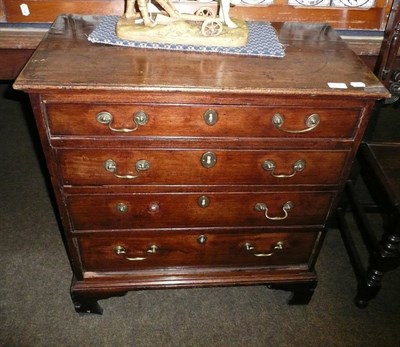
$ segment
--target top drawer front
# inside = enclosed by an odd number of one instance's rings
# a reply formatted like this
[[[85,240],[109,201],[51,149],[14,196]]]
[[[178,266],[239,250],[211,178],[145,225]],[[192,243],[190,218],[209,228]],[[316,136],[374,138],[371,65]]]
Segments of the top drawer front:
[[[121,136],[136,138],[141,136],[202,137],[265,137],[284,138],[288,137],[309,138],[352,138],[360,111],[356,109],[347,109],[279,107],[219,106],[180,106],[162,105],[152,106],[144,104],[136,104],[132,105],[124,104],[51,104],[46,105],[51,136]]]

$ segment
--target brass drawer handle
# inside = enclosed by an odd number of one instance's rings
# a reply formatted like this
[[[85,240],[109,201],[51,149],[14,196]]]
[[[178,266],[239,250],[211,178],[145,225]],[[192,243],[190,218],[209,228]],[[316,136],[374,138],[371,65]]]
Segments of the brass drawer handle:
[[[134,124],[135,124],[134,128],[115,128],[111,125],[113,120],[113,117],[111,113],[106,111],[102,111],[97,114],[96,117],[97,122],[108,126],[109,129],[114,132],[123,133],[133,132],[137,130],[140,126],[146,125],[148,121],[148,117],[146,113],[143,111],[139,111],[135,112],[133,119]]]
[[[283,250],[284,248],[284,243],[283,241],[279,241],[272,245],[269,252],[267,253],[254,253],[255,248],[251,243],[247,242],[244,245],[245,250],[251,252],[252,252],[253,255],[257,257],[269,257],[273,255],[276,251]]]
[[[126,250],[123,246],[119,245],[114,248],[114,253],[116,253],[118,255],[126,255]],[[125,259],[129,261],[142,261],[146,259],[148,257],[129,257],[125,256]],[[153,254],[157,252],[159,248],[155,245],[151,245],[147,250],[148,255],[149,254]]]
[[[255,209],[260,212],[262,211],[266,212],[264,214],[267,219],[272,220],[283,220],[287,218],[288,216],[288,211],[290,211],[294,206],[293,202],[289,201],[288,201],[283,205],[282,209],[284,213],[284,214],[281,218],[280,216],[274,217],[272,217],[268,215],[268,208],[266,204],[264,203],[258,203],[255,205]]]
[[[275,174],[276,164],[273,160],[265,160],[263,163],[262,167],[267,171],[272,171],[270,172],[273,177],[280,178],[288,178],[293,177],[296,173],[301,171],[304,170],[306,163],[304,160],[300,159],[295,162],[292,167],[293,169],[292,173],[286,174]]]
[[[295,133],[293,134],[308,132],[312,130],[317,127],[320,122],[320,117],[319,115],[315,113],[308,116],[305,121],[306,127],[305,129],[297,130],[284,129],[283,127],[285,120],[284,116],[280,113],[276,113],[272,118],[272,122],[275,128],[281,131],[288,133]]]
[[[117,165],[115,161],[111,159],[107,159],[103,164],[104,169],[108,172],[113,173],[114,176],[118,178],[125,179],[134,179],[138,177],[139,177],[141,171],[145,171],[149,169],[150,165],[148,161],[146,160],[138,160],[135,165],[135,169],[137,173],[137,175],[128,174],[122,175],[117,173]]]

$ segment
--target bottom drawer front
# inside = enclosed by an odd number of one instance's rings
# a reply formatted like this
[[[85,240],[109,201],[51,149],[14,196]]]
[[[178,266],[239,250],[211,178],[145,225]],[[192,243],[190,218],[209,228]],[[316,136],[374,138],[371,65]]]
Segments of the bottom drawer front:
[[[95,233],[79,237],[78,242],[84,271],[109,271],[113,272],[155,268],[184,267],[190,266],[201,267],[230,266],[275,266],[304,265],[308,263],[318,236],[319,232],[267,233],[221,233],[217,234],[209,233],[200,233],[169,232],[165,231],[130,235],[120,233],[109,235]]]

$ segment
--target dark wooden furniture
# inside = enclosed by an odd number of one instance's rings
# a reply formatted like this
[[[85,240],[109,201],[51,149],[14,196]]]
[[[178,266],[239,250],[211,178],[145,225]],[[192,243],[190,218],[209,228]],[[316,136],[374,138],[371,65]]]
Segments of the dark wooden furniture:
[[[381,287],[384,274],[388,271],[393,270],[400,265],[400,254],[399,250],[400,234],[400,143],[393,140],[389,141],[382,139],[378,141],[373,141],[375,123],[371,121],[371,128],[357,155],[361,176],[373,198],[373,204],[364,204],[361,196],[356,191],[354,187],[358,175],[353,175],[347,184],[346,195],[351,207],[352,212],[357,222],[358,230],[362,235],[369,257],[368,264],[364,266],[354,240],[354,231],[349,226],[345,218],[347,209],[346,202],[337,210],[340,223],[340,228],[354,268],[358,283],[358,289],[355,299],[356,305],[361,308],[365,308],[370,300],[376,297]],[[395,61],[400,45],[400,7],[397,0],[394,6],[385,35],[380,58],[378,62],[376,74],[388,88],[392,94],[390,101],[395,102],[400,98],[400,70],[395,66]],[[382,230],[378,227],[371,227],[368,217],[370,213],[382,215],[384,222]]]
[[[92,44],[86,38],[97,23],[97,18],[70,15],[59,17],[13,85],[29,93],[64,229],[64,234],[74,274],[71,291],[76,311],[101,313],[97,300],[136,289],[263,284],[292,291],[291,303],[308,303],[317,283],[314,267],[324,237],[327,223],[342,190],[375,100],[388,96],[386,89],[328,25],[284,23],[274,25],[286,50],[285,58],[262,58],[147,50]],[[348,89],[330,88],[328,82],[346,83]],[[351,82],[365,83],[365,87],[352,87]]]
[[[400,96],[400,67],[397,63],[397,58],[399,54],[400,42],[400,7],[399,0],[395,0],[387,24],[379,58],[376,67],[376,74],[378,77],[389,90],[392,95],[392,101],[395,102]]]
[[[333,0],[329,1],[299,0],[266,0],[251,6],[244,3],[231,9],[232,15],[249,20],[256,20],[280,22],[291,21],[312,22],[322,22],[330,24],[333,28],[351,30],[343,36],[350,47],[372,70],[375,65],[382,37],[374,35],[384,30],[391,6],[392,0],[377,0],[373,1],[361,0]],[[45,24],[51,24],[60,13],[72,13],[86,15],[121,15],[124,11],[124,0],[28,0],[24,1],[10,0],[0,0],[0,79],[14,80],[34,50],[48,28]],[[190,7],[191,0],[178,2],[185,3],[185,7]],[[364,31],[361,35],[357,32],[353,33],[355,29]],[[366,9],[361,7],[365,5],[372,8]]]
[[[349,200],[352,212],[355,217],[369,255],[368,265],[364,266],[358,251],[353,233],[357,231],[350,228],[345,217],[346,210],[339,208],[340,228],[354,268],[358,283],[358,287],[355,302],[358,307],[365,308],[370,300],[376,297],[381,287],[384,274],[388,271],[396,269],[400,264],[399,246],[400,242],[400,183],[399,179],[400,161],[400,145],[387,143],[365,143],[361,145],[357,158],[361,168],[361,174],[374,200],[372,204],[365,204],[354,188],[354,181],[348,181],[346,188],[346,195]],[[383,230],[380,230],[379,224],[371,224],[368,217],[372,212],[374,215],[381,214],[384,219]]]

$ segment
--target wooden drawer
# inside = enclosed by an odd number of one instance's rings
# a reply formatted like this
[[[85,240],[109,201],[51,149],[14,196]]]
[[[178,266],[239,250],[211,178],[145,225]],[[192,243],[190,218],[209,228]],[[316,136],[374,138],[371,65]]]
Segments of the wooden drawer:
[[[332,201],[332,192],[288,192],[266,193],[235,192],[227,193],[167,193],[163,194],[155,193],[120,195],[113,194],[101,195],[72,195],[67,198],[68,207],[72,224],[74,230],[100,230],[151,228],[169,227],[174,228],[189,227],[260,226],[315,225],[320,225],[324,223]]]
[[[211,151],[202,150],[176,149],[168,150],[162,149],[67,149],[58,151],[64,185],[89,185],[93,186],[108,185],[199,185],[227,185],[234,184],[257,185],[272,184],[276,185],[297,184],[336,184],[341,180],[343,168],[348,155],[348,151],[286,150],[229,150],[219,149]],[[213,167],[204,167],[209,163]]]
[[[360,111],[356,109],[310,108],[291,107],[225,106],[183,106],[160,105],[154,106],[143,104],[130,105],[126,104],[55,104],[49,103],[47,107],[47,114],[52,136],[126,136],[134,139],[141,136],[196,137],[257,137],[290,138],[294,137],[303,138],[352,138]],[[98,121],[98,116],[103,120],[104,124]],[[211,126],[206,123],[216,121]],[[273,122],[280,122],[280,127]],[[312,122],[317,119],[318,124]],[[126,132],[120,131],[126,128]]]
[[[107,271],[113,272],[132,271],[139,269],[148,269],[176,267],[215,267],[239,265],[243,267],[250,266],[282,266],[307,264],[313,251],[319,233],[315,232],[278,232],[269,234],[252,232],[240,233],[181,232],[156,232],[135,234],[125,233],[118,233],[111,235],[100,234],[79,235],[78,244],[84,272]]]

